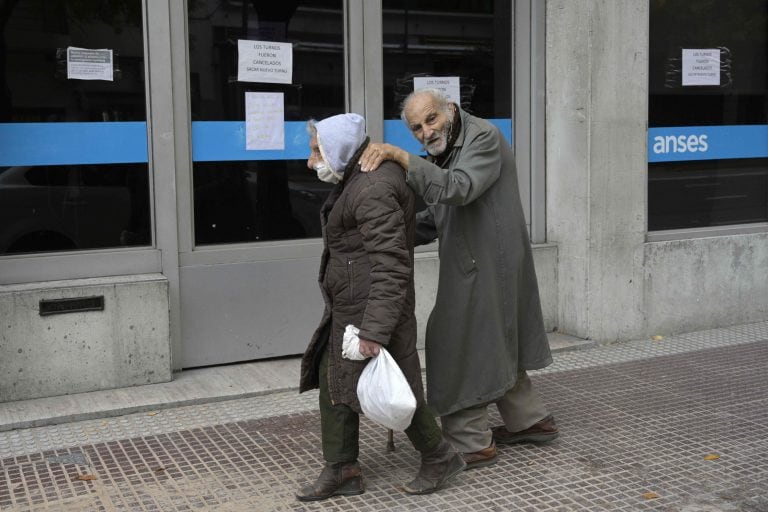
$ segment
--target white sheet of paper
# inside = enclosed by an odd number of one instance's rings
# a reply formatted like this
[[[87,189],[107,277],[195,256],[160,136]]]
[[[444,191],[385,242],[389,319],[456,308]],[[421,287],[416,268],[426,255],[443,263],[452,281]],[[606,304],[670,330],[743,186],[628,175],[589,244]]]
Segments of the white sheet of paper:
[[[245,92],[246,150],[281,150],[285,149],[284,124],[284,93],[273,93]]]
[[[721,85],[720,78],[720,71],[721,57],[719,49],[682,49],[682,86],[717,86]]]
[[[439,90],[447,97],[448,101],[461,105],[460,90],[460,81],[459,77],[413,77],[414,89],[431,88]]]
[[[67,47],[67,78],[69,79],[113,81],[113,51],[110,49],[89,49],[73,47]]]
[[[292,84],[292,43],[287,43],[263,41],[238,40],[238,81],[249,82],[275,83]]]

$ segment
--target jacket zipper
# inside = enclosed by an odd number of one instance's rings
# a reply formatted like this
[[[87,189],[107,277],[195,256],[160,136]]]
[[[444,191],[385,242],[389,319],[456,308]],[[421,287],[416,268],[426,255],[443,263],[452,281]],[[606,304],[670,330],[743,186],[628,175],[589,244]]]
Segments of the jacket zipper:
[[[355,262],[354,260],[347,260],[348,286],[349,298],[350,302],[354,302],[354,281],[353,277],[352,266]]]
[[[327,343],[327,347],[325,349],[328,353],[326,357],[327,361],[326,370],[326,376],[327,386],[329,398],[331,405],[337,405],[333,398],[332,388],[331,385],[332,381],[331,376],[331,371],[332,343],[330,339],[330,332],[329,334],[329,339]]]

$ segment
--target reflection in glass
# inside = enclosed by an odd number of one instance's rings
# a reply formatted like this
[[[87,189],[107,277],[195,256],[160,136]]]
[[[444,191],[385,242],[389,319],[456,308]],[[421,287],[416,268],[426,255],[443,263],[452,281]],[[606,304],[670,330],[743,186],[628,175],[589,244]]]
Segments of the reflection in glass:
[[[106,165],[35,166],[17,166],[0,168],[0,218],[3,226],[0,230],[0,247],[7,253],[41,252],[149,244],[149,188],[146,164],[112,164]]]
[[[649,127],[768,125],[768,0],[760,0],[691,2],[682,0],[653,0],[650,5]],[[649,163],[649,230],[703,227],[768,221],[768,158],[745,158],[741,159]],[[716,49],[721,57],[719,83],[715,85],[682,86],[682,49]]]
[[[209,1],[190,2],[189,25],[191,103],[193,121],[243,121],[245,114],[245,92],[282,92],[284,96],[285,121],[303,121],[313,118],[319,119],[344,111],[343,13],[341,0],[329,1],[225,2]],[[197,245],[320,237],[319,210],[332,186],[320,182],[303,160],[240,160],[209,162],[194,161],[193,169],[195,241]],[[237,82],[237,39],[288,42],[293,44],[293,79],[291,84]],[[193,140],[193,145],[204,144],[202,140]]]
[[[511,5],[510,1],[485,0],[479,1],[383,0],[384,86],[384,110],[386,119],[398,119],[400,105],[405,96],[413,91],[413,76],[439,76],[459,77],[462,108],[475,115],[487,118],[511,118],[511,64],[512,60]]]
[[[383,0],[383,41],[384,117],[388,120],[399,120],[402,101],[414,88],[414,76],[458,77],[462,109],[482,118],[508,119],[511,128],[512,106],[512,28],[511,2],[499,0],[458,1],[432,0]],[[401,146],[414,141],[410,133],[399,121],[392,126],[400,132],[389,133],[386,141]],[[422,198],[417,197],[417,211],[426,208]]]
[[[25,123],[45,123],[46,133],[54,133],[57,128],[77,133],[79,123],[140,122],[146,121],[141,0],[47,0],[19,0],[1,3],[0,16],[0,122],[7,133],[33,126]],[[0,253],[39,252],[144,245],[151,244],[148,174],[148,163],[80,165],[88,158],[61,150],[45,165],[3,162],[11,150],[0,151]],[[70,46],[91,49],[113,49],[113,81],[67,79],[66,48]],[[35,146],[39,141],[32,136],[23,143],[30,150],[15,154],[19,159],[34,162],[39,152]],[[83,147],[99,144],[99,140],[84,140]]]

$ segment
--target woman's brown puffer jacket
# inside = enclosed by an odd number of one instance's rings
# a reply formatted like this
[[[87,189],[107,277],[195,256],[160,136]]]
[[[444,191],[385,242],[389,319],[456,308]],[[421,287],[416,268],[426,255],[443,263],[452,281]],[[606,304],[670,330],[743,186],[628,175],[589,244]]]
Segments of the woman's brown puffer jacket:
[[[403,168],[391,161],[383,163],[376,172],[362,173],[357,162],[365,143],[351,160],[342,180],[333,190],[321,209],[321,219],[324,247],[320,268],[319,281],[325,304],[323,318],[312,338],[302,360],[300,393],[318,387],[318,365],[323,348],[329,348],[329,390],[333,404],[345,403],[360,414],[356,390],[360,373],[368,361],[353,361],[342,358],[342,338],[345,327],[350,324],[360,328],[359,337],[379,343],[389,351],[401,367],[413,390],[419,404],[423,403],[423,391],[419,359],[416,350],[416,323],[414,310],[413,251],[415,222],[414,194],[406,182]]]

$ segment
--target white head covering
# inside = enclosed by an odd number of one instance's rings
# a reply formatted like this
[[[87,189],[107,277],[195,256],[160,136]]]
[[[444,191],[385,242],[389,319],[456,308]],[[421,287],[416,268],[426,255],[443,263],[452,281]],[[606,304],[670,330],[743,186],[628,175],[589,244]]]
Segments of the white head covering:
[[[316,123],[318,145],[323,157],[335,173],[342,173],[355,153],[366,139],[365,124],[365,119],[360,115],[353,113],[348,113],[330,117]]]

